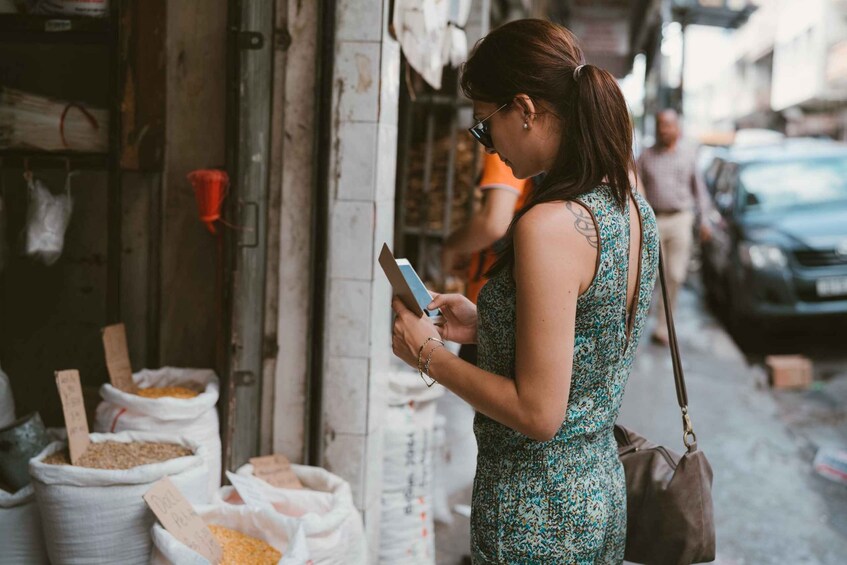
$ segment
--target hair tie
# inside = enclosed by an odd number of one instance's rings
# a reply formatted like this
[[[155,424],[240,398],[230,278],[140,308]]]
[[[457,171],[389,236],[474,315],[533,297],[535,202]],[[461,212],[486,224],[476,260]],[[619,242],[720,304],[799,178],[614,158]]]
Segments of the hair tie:
[[[573,77],[576,82],[580,77],[581,71],[586,65],[587,64],[585,64],[581,64],[576,67],[575,68],[573,72]]]

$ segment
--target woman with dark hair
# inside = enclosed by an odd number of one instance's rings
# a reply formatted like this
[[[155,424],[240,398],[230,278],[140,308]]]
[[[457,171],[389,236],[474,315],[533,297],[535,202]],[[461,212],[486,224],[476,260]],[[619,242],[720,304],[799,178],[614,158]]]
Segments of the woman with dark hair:
[[[619,461],[613,431],[637,345],[644,327],[657,271],[659,246],[655,218],[645,200],[632,187],[632,127],[626,103],[614,78],[606,71],[586,63],[575,37],[563,27],[540,20],[520,20],[500,27],[479,42],[463,69],[462,88],[473,103],[476,124],[469,131],[489,152],[498,154],[519,179],[547,173],[510,226],[505,247],[480,294],[477,308],[461,295],[435,295],[430,308],[441,308],[444,324],[436,327],[427,317],[418,318],[397,299],[391,304],[396,313],[392,343],[395,354],[467,401],[477,410],[474,426],[479,448],[472,509],[472,554],[474,563],[622,563],[626,531],[626,496],[623,470]],[[479,345],[478,368],[461,360],[444,349],[441,339]]]

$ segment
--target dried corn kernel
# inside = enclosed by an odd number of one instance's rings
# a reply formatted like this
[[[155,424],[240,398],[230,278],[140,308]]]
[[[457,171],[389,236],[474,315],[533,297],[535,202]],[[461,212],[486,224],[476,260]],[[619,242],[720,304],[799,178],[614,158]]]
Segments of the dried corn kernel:
[[[197,397],[199,393],[196,391],[185,387],[175,386],[170,386],[166,387],[151,387],[137,390],[137,395],[147,398],[154,398],[170,397],[184,399]]]
[[[282,558],[282,553],[263,541],[231,529],[216,525],[210,525],[209,527],[213,534],[222,547],[223,553],[223,558],[219,565],[275,565]]]

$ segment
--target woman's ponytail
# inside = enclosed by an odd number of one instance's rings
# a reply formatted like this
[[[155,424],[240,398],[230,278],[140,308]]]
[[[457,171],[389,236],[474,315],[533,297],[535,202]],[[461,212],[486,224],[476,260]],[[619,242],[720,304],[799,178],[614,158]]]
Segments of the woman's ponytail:
[[[621,206],[625,206],[630,189],[630,172],[635,165],[632,152],[633,136],[632,123],[626,102],[615,78],[608,71],[586,63],[575,68],[572,75],[576,83],[575,102],[571,107],[571,123],[571,134],[566,136],[566,154],[572,155],[582,164],[581,185],[589,189],[594,188],[588,185],[603,180],[613,188],[616,199]]]

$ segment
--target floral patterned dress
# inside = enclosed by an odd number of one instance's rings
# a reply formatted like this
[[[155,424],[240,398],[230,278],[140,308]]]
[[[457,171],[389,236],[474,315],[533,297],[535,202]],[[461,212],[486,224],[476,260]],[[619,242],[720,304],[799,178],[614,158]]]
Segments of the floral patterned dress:
[[[471,527],[472,559],[475,564],[503,563],[608,564],[623,562],[626,531],[626,496],[623,470],[619,461],[613,432],[636,349],[644,328],[657,272],[659,241],[654,214],[644,198],[634,194],[642,226],[641,261],[635,309],[629,325],[626,304],[629,255],[629,206],[624,210],[615,202],[611,188],[602,184],[577,199],[590,211],[599,234],[599,259],[595,277],[590,287],[578,298],[571,388],[565,421],[554,439],[544,442],[535,441],[477,412],[473,426],[479,449],[473,496]],[[479,366],[487,371],[514,379],[516,289],[511,273],[503,271],[482,288],[478,305]]]

